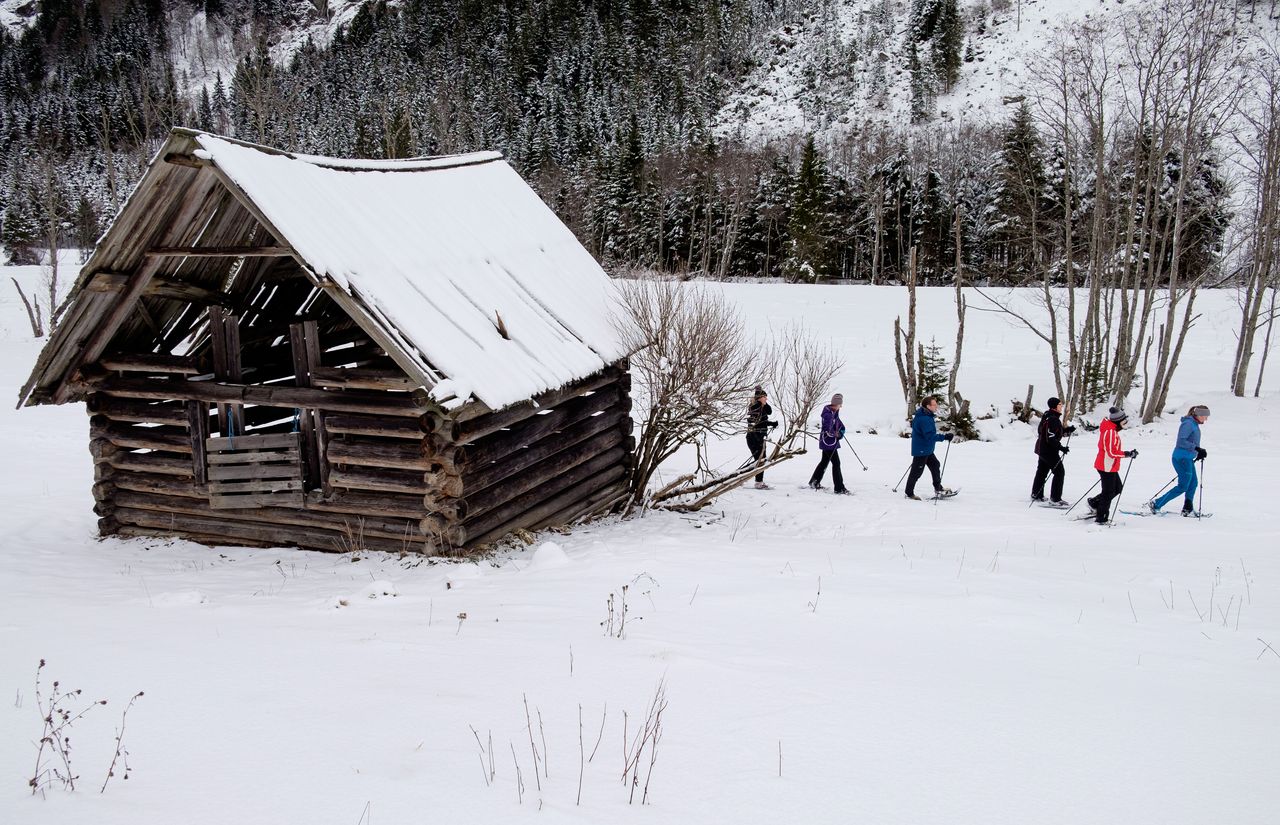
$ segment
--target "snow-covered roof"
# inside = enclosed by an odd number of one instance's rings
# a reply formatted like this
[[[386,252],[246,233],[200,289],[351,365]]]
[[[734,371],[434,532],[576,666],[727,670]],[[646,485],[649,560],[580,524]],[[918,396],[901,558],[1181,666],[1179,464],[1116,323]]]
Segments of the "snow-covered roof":
[[[496,410],[582,380],[619,361],[626,354],[611,322],[616,290],[600,266],[540,198],[496,152],[400,160],[349,160],[292,154],[186,129],[174,129],[81,271],[58,323],[20,394],[19,404],[62,403],[84,392],[74,382],[79,370],[113,346],[163,354],[198,328],[182,299],[152,298],[151,310],[137,304],[148,296],[203,294],[232,307],[266,294],[264,267],[220,268],[165,251],[192,244],[223,249],[280,246],[298,262],[307,278],[377,343],[409,377],[450,408],[474,399]]]
[[[356,161],[277,153],[200,133],[194,154],[223,171],[318,278],[329,281],[351,296],[393,336],[421,371],[418,377],[440,397],[471,395],[496,409],[581,379],[618,360],[625,354],[609,319],[613,288],[602,268],[530,187],[496,152],[400,161]]]

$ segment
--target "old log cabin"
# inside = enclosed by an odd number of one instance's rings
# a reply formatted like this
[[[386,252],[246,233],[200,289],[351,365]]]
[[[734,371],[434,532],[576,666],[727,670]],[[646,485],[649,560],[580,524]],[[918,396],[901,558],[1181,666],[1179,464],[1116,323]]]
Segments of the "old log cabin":
[[[633,447],[627,363],[609,318],[613,289],[604,271],[524,181],[495,153],[393,161],[358,161],[294,155],[189,130],[174,130],[85,265],[21,395],[19,405],[87,402],[99,529],[103,535],[184,537],[208,544],[437,552],[466,551],[517,530],[557,525],[609,507],[623,496]]]

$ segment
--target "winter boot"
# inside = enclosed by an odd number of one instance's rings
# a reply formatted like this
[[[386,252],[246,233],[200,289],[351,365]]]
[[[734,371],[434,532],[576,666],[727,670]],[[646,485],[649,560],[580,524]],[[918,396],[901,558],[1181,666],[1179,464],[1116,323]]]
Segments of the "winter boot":
[[[1030,499],[1034,502],[1045,502],[1045,498],[1043,494],[1032,494]]]
[[[773,489],[767,483],[763,482],[756,482],[754,485],[755,489],[762,490],[766,490]]]
[[[1182,510],[1182,516],[1187,517],[1195,515],[1194,507],[1192,502],[1184,500],[1184,504]]]
[[[1150,500],[1144,505],[1146,510],[1153,515],[1157,515],[1160,511],[1159,507],[1154,500]]]
[[[834,490],[834,494],[839,495],[846,495],[851,496],[852,492],[846,489],[842,489],[838,490]]]
[[[811,480],[808,484],[809,487],[814,490],[819,490],[824,489],[822,485],[816,480]]]

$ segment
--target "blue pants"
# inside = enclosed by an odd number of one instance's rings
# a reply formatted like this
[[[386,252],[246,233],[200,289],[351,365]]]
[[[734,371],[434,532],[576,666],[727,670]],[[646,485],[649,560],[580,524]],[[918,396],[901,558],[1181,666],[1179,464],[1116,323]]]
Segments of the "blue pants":
[[[1155,501],[1156,509],[1160,508],[1180,495],[1185,495],[1184,510],[1194,509],[1194,495],[1198,485],[1197,473],[1194,465],[1195,459],[1195,454],[1176,449],[1171,460],[1177,473],[1177,484]]]

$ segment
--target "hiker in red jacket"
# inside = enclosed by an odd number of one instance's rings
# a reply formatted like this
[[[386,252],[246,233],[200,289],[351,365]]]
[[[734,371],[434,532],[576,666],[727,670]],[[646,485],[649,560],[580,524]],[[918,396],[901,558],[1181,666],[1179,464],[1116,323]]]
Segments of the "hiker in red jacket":
[[[1120,408],[1110,407],[1108,418],[1101,422],[1098,446],[1098,455],[1095,461],[1095,468],[1099,473],[1101,481],[1101,491],[1098,496],[1089,498],[1088,503],[1093,510],[1097,524],[1105,524],[1109,520],[1111,504],[1121,493],[1123,486],[1119,473],[1121,458],[1135,458],[1138,454],[1137,450],[1124,451],[1119,434],[1129,416]]]

